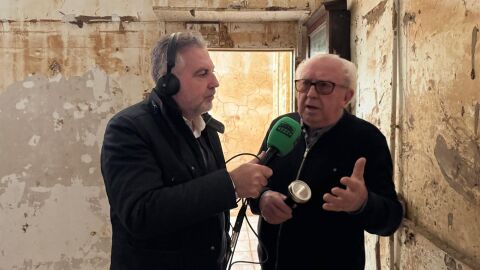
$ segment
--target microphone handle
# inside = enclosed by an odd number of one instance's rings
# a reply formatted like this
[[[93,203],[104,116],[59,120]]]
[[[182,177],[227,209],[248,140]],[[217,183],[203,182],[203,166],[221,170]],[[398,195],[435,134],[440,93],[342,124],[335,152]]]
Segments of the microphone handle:
[[[260,159],[259,164],[263,165],[267,165],[270,161],[278,152],[278,150],[277,149],[273,147],[269,147],[265,153],[265,155],[264,157]]]
[[[290,194],[289,193],[289,197],[288,195],[287,197],[284,201],[291,209],[292,207],[292,209],[297,207],[297,203],[293,200]]]

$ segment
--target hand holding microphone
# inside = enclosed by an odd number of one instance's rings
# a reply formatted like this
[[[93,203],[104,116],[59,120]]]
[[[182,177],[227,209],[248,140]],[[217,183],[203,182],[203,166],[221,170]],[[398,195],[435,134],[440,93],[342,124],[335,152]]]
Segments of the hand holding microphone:
[[[256,165],[253,161],[241,165],[229,173],[235,186],[238,197],[243,198],[254,198],[258,197],[263,187],[267,184],[267,180],[273,173],[271,169],[265,166],[276,156],[283,156],[289,153],[293,148],[297,139],[300,136],[301,130],[299,123],[288,117],[280,118],[271,129],[267,139],[267,151],[261,155],[260,159]]]
[[[229,173],[231,178],[234,184],[236,193],[239,198],[254,198],[258,197],[262,189],[267,183],[267,179],[273,174],[272,170],[268,167],[259,164],[249,163],[245,163],[230,172]]]
[[[295,208],[297,204],[304,203],[310,199],[311,195],[310,189],[306,183],[300,180],[295,180],[288,186],[288,197],[278,192],[272,191],[266,191],[262,196],[259,203],[259,207],[262,215],[270,224],[278,224],[284,222],[292,217],[292,208]],[[288,117],[284,117],[275,123],[270,132],[267,139],[267,150],[259,162],[262,164],[268,164],[273,157],[277,156],[283,156],[292,151],[298,138],[300,137],[301,132],[301,128],[298,122]]]
[[[252,162],[243,164],[233,171],[229,172],[235,187],[238,197],[243,198],[258,198],[263,187],[267,184],[267,180],[273,173],[271,169],[265,166],[276,156],[283,156],[289,153],[293,149],[296,142],[301,133],[301,129],[299,123],[288,117],[283,117],[277,121],[271,129],[267,139],[267,151],[261,154],[257,165]],[[285,220],[291,217],[291,208],[286,205],[283,201],[287,197],[277,192],[272,192],[272,211],[280,211],[280,219]],[[227,262],[230,262],[237,242],[247,205],[247,203],[243,203],[236,220],[235,225],[232,230],[231,243],[230,249],[232,252],[227,253]],[[281,210],[275,210],[274,206],[281,203]]]

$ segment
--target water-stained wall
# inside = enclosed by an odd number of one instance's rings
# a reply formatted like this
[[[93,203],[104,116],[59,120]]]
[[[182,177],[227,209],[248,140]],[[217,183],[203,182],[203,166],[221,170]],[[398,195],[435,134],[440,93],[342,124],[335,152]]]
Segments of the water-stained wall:
[[[125,106],[141,98],[143,93],[150,85],[146,55],[153,38],[157,35],[156,25],[140,24],[132,25],[123,33],[102,24],[78,26],[61,22],[31,23],[2,22],[3,31],[0,35],[2,42],[0,53],[4,65],[2,69],[3,78],[0,90],[0,122],[2,127],[0,133],[0,240],[0,269],[106,269],[109,261],[110,239],[109,210],[99,166],[99,152],[106,123],[112,114]]]
[[[379,251],[382,257],[376,260],[375,248],[369,251],[371,269],[380,266],[392,269],[480,269],[480,170],[479,123],[480,83],[477,70],[476,75],[472,77],[472,67],[479,68],[480,45],[474,43],[480,23],[480,2],[475,0],[455,1],[436,1],[414,0],[397,1],[386,0],[348,1],[352,14],[352,55],[359,68],[359,85],[356,107],[357,114],[377,124],[388,137],[395,160],[397,189],[406,202],[406,220],[394,238],[381,239]],[[376,238],[368,237],[370,242],[376,242]]]
[[[205,9],[261,12],[268,11],[302,12],[315,9],[322,1],[183,1],[149,0],[136,1],[9,0],[0,2],[0,112],[0,269],[108,269],[111,236],[107,201],[99,168],[99,151],[106,122],[115,112],[141,99],[153,85],[149,73],[149,52],[156,39],[162,34],[187,28],[201,31],[216,48],[251,48],[255,49],[296,48],[296,57],[304,56],[305,29],[299,21],[280,20],[275,16],[250,21],[212,20],[201,22],[197,19]],[[480,40],[480,32],[480,1],[473,0],[348,0],[348,6],[352,14],[351,31],[352,59],[359,67],[359,80],[355,106],[355,113],[380,127],[389,141],[395,162],[395,180],[399,194],[406,200],[406,219],[395,237],[367,237],[367,269],[480,269],[480,149],[479,145],[480,105]],[[158,12],[165,6],[177,10],[191,7],[186,17],[166,20]]]
[[[399,167],[402,178],[402,189],[406,199],[409,218],[417,224],[438,237],[444,243],[466,258],[454,258],[468,263],[476,269],[480,268],[480,139],[478,130],[480,99],[480,78],[472,76],[472,65],[479,66],[480,58],[474,56],[480,53],[480,47],[474,41],[480,22],[480,1],[435,1],[435,8],[417,0],[406,3],[401,8],[400,18],[402,23],[400,30],[403,37],[401,41],[402,51],[400,57],[403,95],[401,127],[401,142],[402,158]],[[407,249],[406,256],[414,256]]]
[[[392,26],[393,8],[393,2],[386,1],[354,1],[349,7],[352,14],[351,27],[351,35],[352,61],[356,63],[358,70],[358,77],[357,92],[354,101],[356,115],[371,122],[381,129],[391,147],[392,133],[391,129],[393,93],[392,89],[393,75],[393,60],[394,34]],[[391,239],[372,235],[366,234],[366,259],[367,269],[374,269],[378,263],[385,264],[390,260]]]

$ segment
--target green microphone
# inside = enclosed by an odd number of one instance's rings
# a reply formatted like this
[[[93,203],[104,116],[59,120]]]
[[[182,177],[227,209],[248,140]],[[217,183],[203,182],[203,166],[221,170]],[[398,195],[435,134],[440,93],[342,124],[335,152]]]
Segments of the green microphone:
[[[273,157],[277,155],[280,156],[284,156],[290,152],[293,148],[295,144],[301,133],[301,128],[299,123],[293,119],[289,117],[285,116],[278,120],[271,129],[267,139],[267,150],[265,156],[258,162],[263,165],[268,164]]]
[[[274,156],[284,156],[293,150],[295,144],[301,133],[301,128],[299,123],[291,118],[285,116],[278,120],[271,129],[267,139],[267,150],[265,155],[260,160],[258,164],[267,165]],[[231,263],[239,235],[243,220],[245,216],[248,203],[243,203],[239,211],[232,231],[230,249],[227,250],[227,262],[230,266],[234,263]],[[294,190],[299,190],[296,186]],[[303,192],[302,188],[301,192]]]

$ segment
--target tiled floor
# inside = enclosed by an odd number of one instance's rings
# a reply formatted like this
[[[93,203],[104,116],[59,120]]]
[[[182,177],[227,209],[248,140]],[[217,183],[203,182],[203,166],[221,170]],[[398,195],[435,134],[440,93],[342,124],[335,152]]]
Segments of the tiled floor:
[[[257,246],[258,240],[257,238],[247,223],[247,218],[256,234],[258,219],[258,215],[247,215],[243,222],[238,239],[238,240],[233,257],[232,262],[231,270],[261,270],[259,264],[248,263],[242,261],[254,262],[258,262],[257,250]],[[231,223],[234,224],[237,217],[235,216],[231,216]]]

